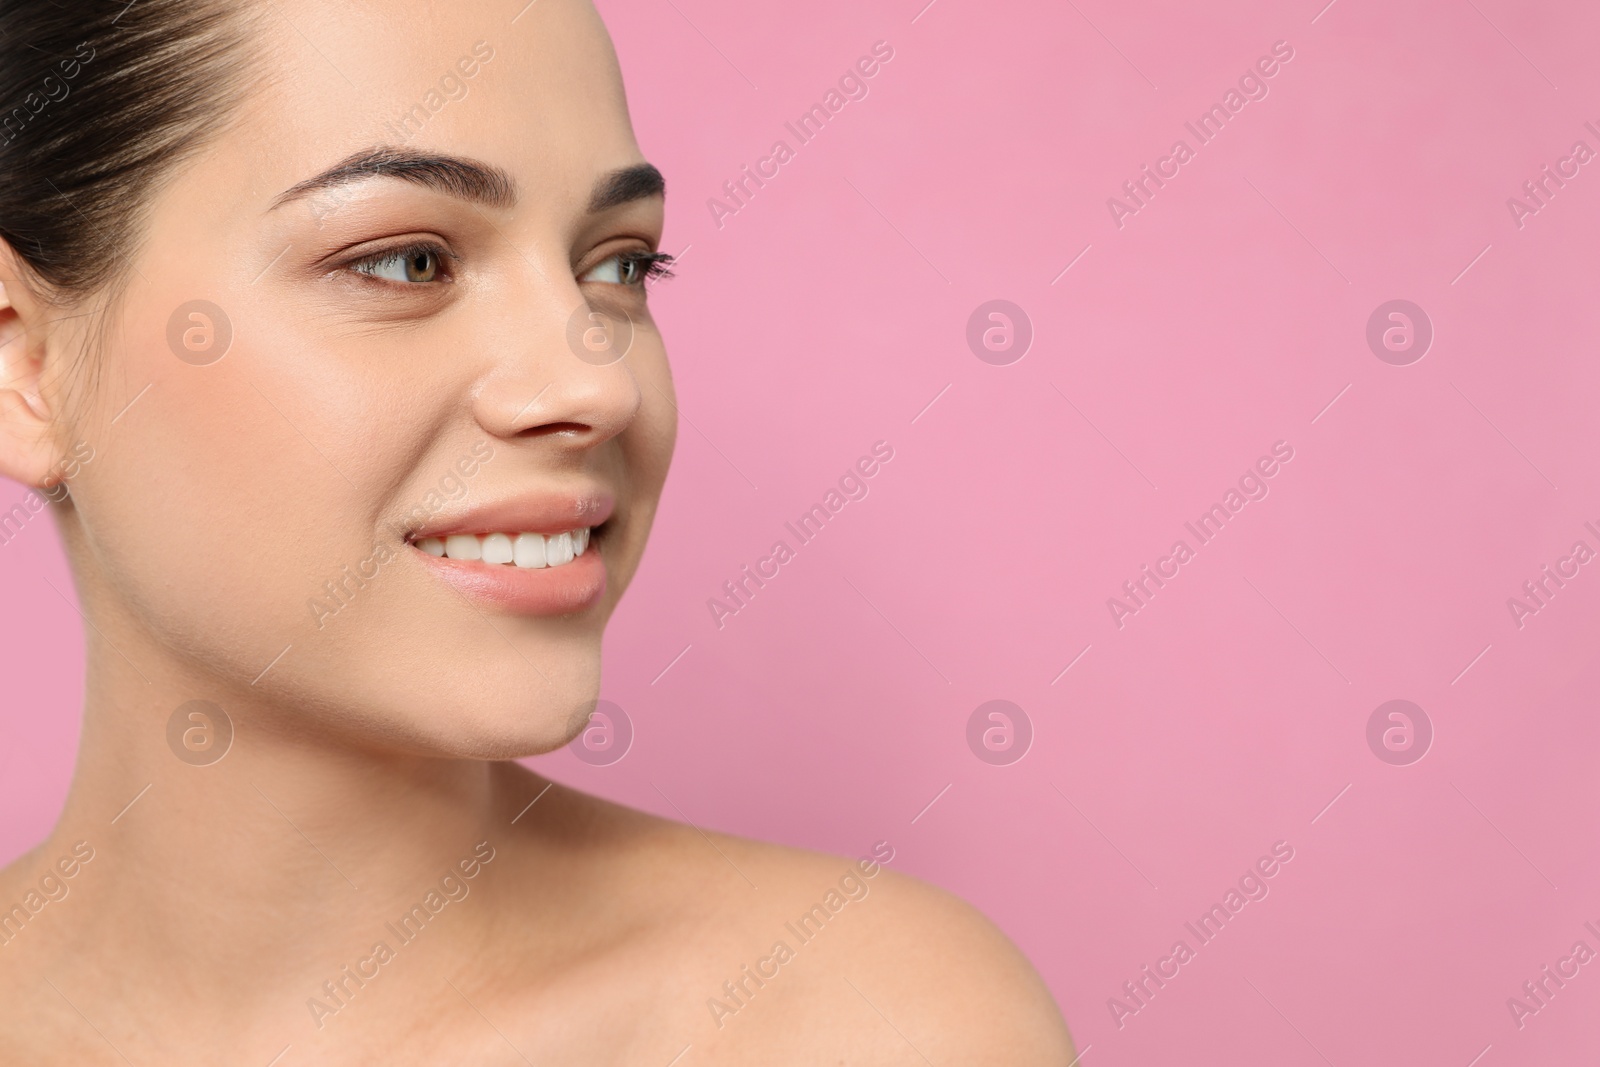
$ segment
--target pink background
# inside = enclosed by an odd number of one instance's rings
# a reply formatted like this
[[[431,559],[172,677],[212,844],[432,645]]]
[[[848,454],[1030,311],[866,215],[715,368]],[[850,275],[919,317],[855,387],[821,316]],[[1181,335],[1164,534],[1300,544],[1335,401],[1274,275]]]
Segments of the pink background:
[[[654,301],[674,354],[684,417],[676,465],[644,568],[609,633],[605,695],[631,716],[636,740],[619,763],[591,768],[564,751],[533,762],[562,781],[703,826],[850,854],[889,839],[899,868],[954,890],[989,913],[1032,959],[1061,1003],[1087,1063],[1554,1064],[1600,1053],[1600,961],[1588,965],[1519,1031],[1505,1002],[1600,922],[1594,660],[1600,565],[1587,566],[1519,630],[1505,602],[1600,523],[1595,296],[1600,164],[1590,164],[1519,230],[1505,202],[1600,122],[1599,11],[1579,3],[1218,3],[876,3],[615,2],[602,3],[622,57],[641,144],[670,180],[668,250],[688,252]],[[1,550],[0,860],[42,837],[60,807],[75,745],[82,644],[58,547],[39,525]],[[896,454],[831,524],[719,631],[706,604],[880,439]],[[1296,850],[1269,888],[1119,1029],[1106,1003],[1196,920],[1278,840]],[[1119,230],[1105,202],[1175,140],[1279,39],[1296,53],[1254,101]],[[705,203],[776,139],[879,39],[895,54],[854,101],[720,229]],[[1170,545],[1278,439],[1294,459],[1121,630],[1105,603]],[[1395,297],[1419,303],[1437,332],[1426,357],[1406,367],[1380,362],[1364,340],[1369,314]],[[1009,767],[980,762],[965,742],[969,714],[996,697],[1019,703],[1034,725],[1032,750]],[[1024,307],[1036,337],[1019,363],[986,365],[966,345],[968,315],[996,297]],[[1436,731],[1425,759],[1389,766],[1367,747],[1367,718],[1391,698],[1417,702]]]

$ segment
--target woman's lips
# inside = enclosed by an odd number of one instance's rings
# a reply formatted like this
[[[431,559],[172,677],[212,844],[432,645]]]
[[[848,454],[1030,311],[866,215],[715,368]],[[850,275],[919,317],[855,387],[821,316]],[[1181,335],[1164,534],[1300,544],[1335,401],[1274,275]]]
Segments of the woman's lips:
[[[602,554],[588,527],[552,535],[516,533],[455,534],[448,538],[427,538],[411,543],[424,565],[468,599],[518,614],[535,615],[558,615],[583,610],[598,602],[605,592],[607,575]]]
[[[478,505],[469,511],[443,513],[408,531],[407,536],[413,543],[429,538],[444,538],[450,535],[486,535],[496,531],[509,532],[513,539],[520,530],[548,534],[599,527],[610,519],[614,510],[614,499],[608,492],[596,491],[572,496],[539,496],[517,497]]]
[[[473,602],[515,614],[547,616],[581,611],[601,601],[608,578],[598,539],[591,540],[611,519],[615,503],[612,494],[597,488],[570,495],[531,494],[481,503],[467,511],[442,514],[410,532],[406,539],[424,566]]]

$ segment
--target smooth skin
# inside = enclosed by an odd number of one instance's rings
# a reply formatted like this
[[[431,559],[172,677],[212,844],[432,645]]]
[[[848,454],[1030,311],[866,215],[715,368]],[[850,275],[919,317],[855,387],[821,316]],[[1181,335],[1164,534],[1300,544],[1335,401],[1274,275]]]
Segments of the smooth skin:
[[[87,625],[87,700],[78,766],[64,812],[49,839],[0,874],[0,909],[21,901],[83,841],[93,854],[0,951],[0,1062],[25,1064],[922,1064],[1069,1065],[1074,1053],[1056,1007],[1029,963],[987,920],[956,898],[880,866],[816,939],[802,946],[784,927],[823,899],[854,861],[702,832],[548,783],[510,759],[555,749],[577,734],[598,691],[602,628],[639,563],[672,453],[677,412],[664,347],[622,260],[657,248],[664,200],[653,194],[592,210],[610,176],[640,164],[613,51],[597,14],[582,0],[355,3],[345,0],[273,0],[251,34],[265,75],[227,129],[154,192],[122,293],[78,307],[53,303],[0,247],[0,473],[36,487],[57,482],[76,445],[93,448],[57,514]],[[406,515],[466,454],[493,448],[454,509],[531,494],[612,493],[617,505],[601,546],[610,580],[600,603],[565,616],[525,617],[472,604],[436,578],[405,542]],[[325,196],[282,196],[332,166],[380,146],[474,162],[509,177],[515,202],[380,174],[342,183]],[[225,759],[201,768],[176,759],[166,736],[173,709],[197,698],[225,708],[237,732]],[[196,298],[221,306],[233,328],[228,355],[205,367],[178,360],[166,341],[172,310]],[[586,302],[637,324],[628,357],[605,367],[574,357],[566,326]],[[401,141],[387,124],[413,107],[481,41],[494,51],[452,100]],[[336,616],[317,620],[306,601],[381,544],[396,558]],[[387,930],[459,863],[493,855],[411,943]],[[784,940],[795,955],[734,1014],[717,1017],[707,1003]],[[381,940],[394,954],[332,1014],[309,1005]],[[409,274],[391,253],[431,245]]]

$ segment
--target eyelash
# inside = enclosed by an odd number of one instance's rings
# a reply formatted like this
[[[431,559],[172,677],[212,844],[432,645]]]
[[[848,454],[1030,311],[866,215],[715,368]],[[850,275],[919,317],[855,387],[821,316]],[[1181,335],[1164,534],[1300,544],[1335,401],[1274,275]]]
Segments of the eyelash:
[[[419,241],[411,244],[388,249],[366,256],[347,264],[347,269],[364,276],[374,283],[394,287],[409,287],[427,283],[400,283],[377,277],[373,271],[379,265],[397,260],[402,261],[424,254],[430,254],[436,258],[439,270],[445,271],[456,257],[438,244],[434,242]]]
[[[377,277],[373,271],[380,265],[398,260],[403,261],[424,254],[435,256],[442,270],[457,258],[434,242],[418,242],[413,244],[385,250],[349,263],[346,268],[365,276],[375,283],[392,286],[407,287],[429,283],[399,283]],[[637,284],[640,288],[652,280],[674,277],[675,256],[667,253],[636,251],[615,253],[606,259],[616,259],[622,267],[631,266],[642,269],[642,276]]]
[[[669,278],[674,276],[673,266],[676,258],[669,253],[635,252],[618,253],[617,257],[622,263],[642,266],[643,274],[640,284],[660,278]]]

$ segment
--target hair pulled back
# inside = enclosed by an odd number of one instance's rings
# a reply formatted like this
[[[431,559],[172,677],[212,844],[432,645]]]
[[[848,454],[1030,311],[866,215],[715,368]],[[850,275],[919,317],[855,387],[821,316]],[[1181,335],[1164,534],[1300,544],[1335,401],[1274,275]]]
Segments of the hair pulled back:
[[[199,149],[230,115],[242,89],[245,27],[238,4],[213,0],[0,0],[0,235],[55,297],[71,299],[94,293],[123,280],[153,191],[177,163]]]

